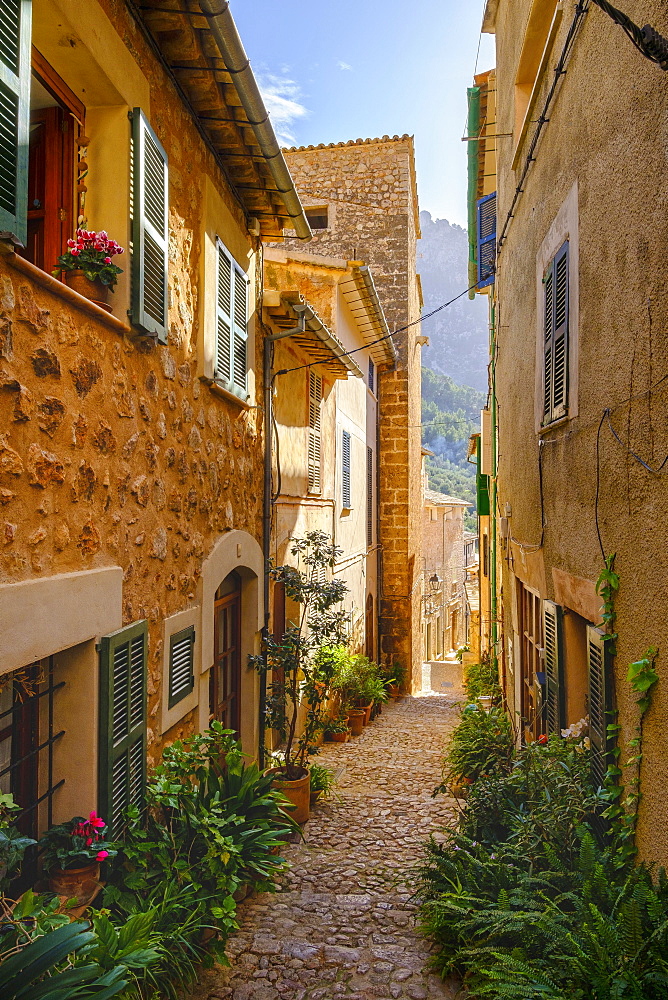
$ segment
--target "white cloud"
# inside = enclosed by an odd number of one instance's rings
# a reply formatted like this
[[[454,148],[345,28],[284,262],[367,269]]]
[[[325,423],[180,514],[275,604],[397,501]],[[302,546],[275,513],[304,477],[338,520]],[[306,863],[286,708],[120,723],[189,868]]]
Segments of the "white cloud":
[[[341,71],[352,71],[353,67],[351,65],[344,61],[338,61],[337,65]]]
[[[296,145],[296,139],[293,129],[294,123],[310,113],[301,100],[301,94],[298,84],[288,76],[289,68],[283,66],[283,75],[263,74],[257,74],[258,83],[276,135],[280,145]]]

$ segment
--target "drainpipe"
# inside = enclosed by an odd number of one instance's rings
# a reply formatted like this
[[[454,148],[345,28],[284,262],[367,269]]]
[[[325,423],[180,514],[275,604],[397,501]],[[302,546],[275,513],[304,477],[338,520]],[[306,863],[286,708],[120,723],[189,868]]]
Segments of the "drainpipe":
[[[217,47],[228,71],[231,75],[239,98],[257,140],[262,155],[266,162],[289,217],[292,221],[297,235],[301,240],[311,240],[312,234],[285,160],[279,146],[264,103],[230,10],[229,0],[199,0],[200,9],[206,18]]]
[[[273,344],[277,341],[299,333],[304,333],[307,307],[303,304],[296,304],[292,307],[299,317],[299,323],[296,327],[264,337],[263,348],[264,435],[264,475],[263,498],[263,545],[264,567],[263,592],[264,600],[264,635],[265,641],[269,633],[270,613],[269,603],[270,595],[271,525],[272,497],[271,493],[272,453],[273,434],[272,429],[272,395],[273,389],[271,373]],[[260,676],[259,723],[259,737],[258,756],[260,768],[264,766],[265,758],[265,736],[266,730],[265,715],[267,686],[266,655],[265,651],[265,669]]]

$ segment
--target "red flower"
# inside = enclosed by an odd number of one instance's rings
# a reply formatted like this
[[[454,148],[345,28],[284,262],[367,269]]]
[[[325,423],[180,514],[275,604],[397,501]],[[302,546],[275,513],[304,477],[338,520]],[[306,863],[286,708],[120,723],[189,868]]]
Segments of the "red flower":
[[[100,817],[99,817],[95,811],[91,811],[89,815],[89,822],[91,826],[97,829],[101,829],[106,825],[104,820]]]
[[[97,860],[104,860],[109,854],[109,852],[105,850],[102,850],[98,852],[97,856]]]
[[[538,737],[537,742],[541,745],[546,745],[548,742],[548,736],[543,734]]]

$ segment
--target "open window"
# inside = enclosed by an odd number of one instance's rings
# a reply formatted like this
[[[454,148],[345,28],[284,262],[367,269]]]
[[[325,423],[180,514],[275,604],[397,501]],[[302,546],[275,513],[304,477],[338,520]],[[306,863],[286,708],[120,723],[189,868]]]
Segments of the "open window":
[[[77,223],[79,200],[83,201],[85,183],[78,184],[80,169],[79,157],[84,132],[85,106],[33,46],[30,88],[30,109],[27,218],[27,237],[22,256],[49,273],[56,265],[57,258],[66,248],[66,240],[73,236]]]

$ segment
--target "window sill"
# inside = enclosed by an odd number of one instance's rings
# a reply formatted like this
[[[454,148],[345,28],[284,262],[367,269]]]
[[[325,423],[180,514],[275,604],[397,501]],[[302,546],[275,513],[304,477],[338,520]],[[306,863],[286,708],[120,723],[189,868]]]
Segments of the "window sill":
[[[547,425],[540,427],[537,432],[539,437],[545,436],[555,429],[560,429],[572,419],[571,415],[567,414],[561,417]]]
[[[228,389],[222,384],[201,375],[200,381],[207,385],[212,393],[236,405],[241,409],[248,410],[255,408],[254,404],[250,403],[250,397],[244,399]]]
[[[2,254],[0,259],[5,260],[9,266],[78,310],[86,313],[116,332],[121,334],[130,335],[134,333],[132,328],[93,302],[72,289],[54,277],[13,252],[8,254]]]

